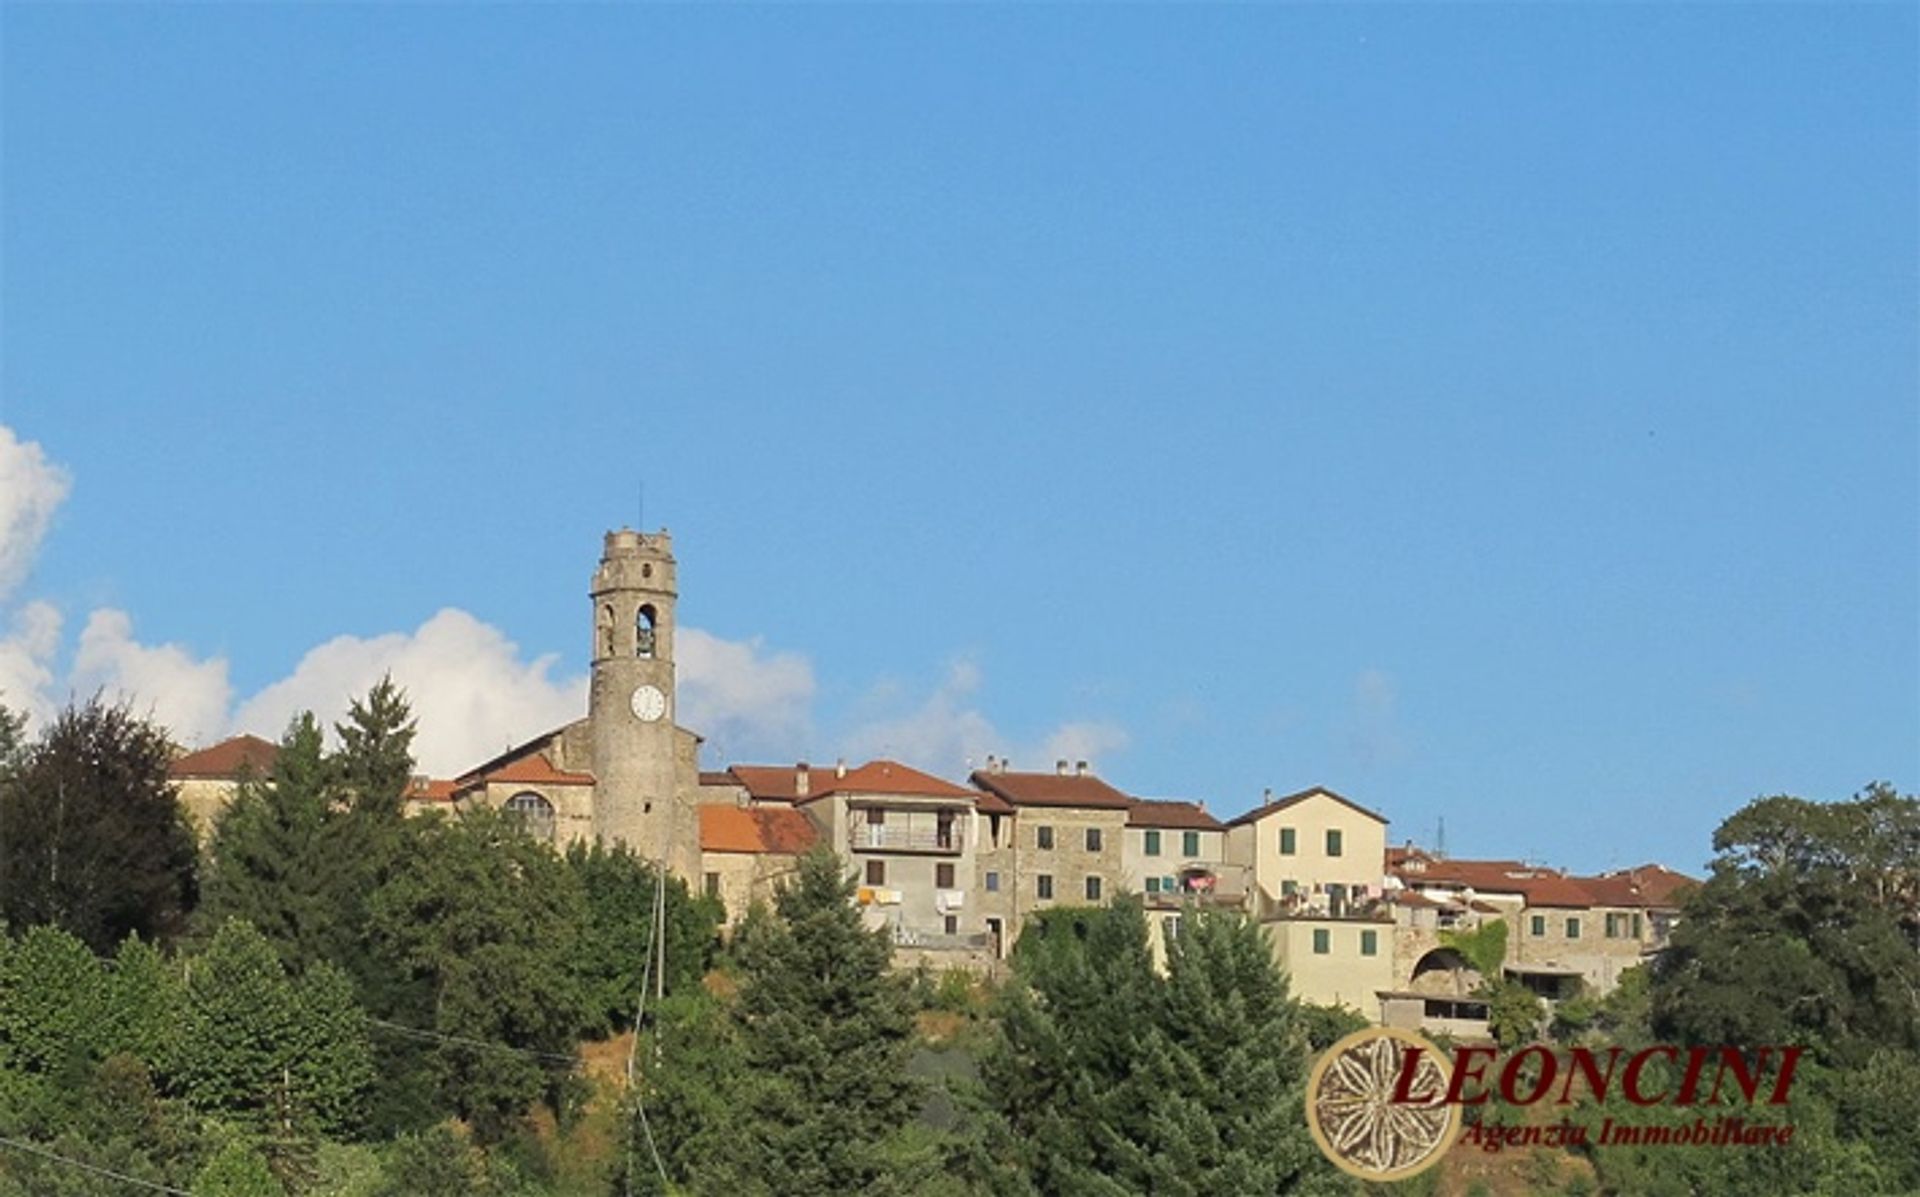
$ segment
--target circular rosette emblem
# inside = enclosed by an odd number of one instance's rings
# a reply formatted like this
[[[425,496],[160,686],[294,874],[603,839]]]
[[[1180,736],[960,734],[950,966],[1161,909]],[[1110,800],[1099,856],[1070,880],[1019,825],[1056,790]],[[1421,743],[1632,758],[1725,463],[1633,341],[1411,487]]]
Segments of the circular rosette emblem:
[[[1318,1061],[1309,1078],[1306,1102],[1308,1125],[1322,1152],[1342,1170],[1366,1180],[1389,1181],[1411,1177],[1438,1163],[1461,1131],[1461,1107],[1440,1102],[1450,1079],[1450,1067],[1440,1052],[1419,1035],[1394,1028],[1370,1028],[1339,1039]],[[1407,1093],[1426,1102],[1394,1100],[1411,1049],[1421,1049]]]

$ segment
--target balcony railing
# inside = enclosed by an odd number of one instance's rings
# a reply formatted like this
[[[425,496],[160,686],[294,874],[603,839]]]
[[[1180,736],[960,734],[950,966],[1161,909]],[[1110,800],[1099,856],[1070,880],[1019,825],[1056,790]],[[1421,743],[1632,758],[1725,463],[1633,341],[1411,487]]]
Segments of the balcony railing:
[[[992,936],[987,933],[950,934],[922,931],[904,927],[895,927],[891,935],[895,945],[900,947],[939,951],[970,951],[987,950],[992,947]]]
[[[964,850],[964,833],[958,825],[947,829],[906,827],[878,824],[856,823],[849,830],[849,848],[855,851],[883,851],[958,855]]]

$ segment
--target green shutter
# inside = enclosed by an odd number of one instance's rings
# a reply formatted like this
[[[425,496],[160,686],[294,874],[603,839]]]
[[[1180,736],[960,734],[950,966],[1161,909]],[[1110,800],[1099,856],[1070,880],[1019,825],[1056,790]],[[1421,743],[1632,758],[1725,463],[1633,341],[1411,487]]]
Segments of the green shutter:
[[[1161,852],[1161,833],[1157,830],[1146,830],[1144,834],[1144,850],[1146,856],[1158,856]]]
[[[1325,929],[1314,929],[1312,933],[1313,953],[1318,954],[1328,954],[1330,946],[1330,932]]]

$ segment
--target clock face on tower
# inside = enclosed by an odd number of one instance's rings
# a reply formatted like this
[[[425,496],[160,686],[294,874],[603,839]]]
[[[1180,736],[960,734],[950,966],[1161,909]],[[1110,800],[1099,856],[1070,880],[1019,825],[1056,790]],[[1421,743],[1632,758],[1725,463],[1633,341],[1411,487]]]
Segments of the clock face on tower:
[[[658,688],[649,684],[636,687],[631,697],[631,709],[636,717],[645,722],[653,722],[659,720],[666,712],[667,704],[665,694]]]

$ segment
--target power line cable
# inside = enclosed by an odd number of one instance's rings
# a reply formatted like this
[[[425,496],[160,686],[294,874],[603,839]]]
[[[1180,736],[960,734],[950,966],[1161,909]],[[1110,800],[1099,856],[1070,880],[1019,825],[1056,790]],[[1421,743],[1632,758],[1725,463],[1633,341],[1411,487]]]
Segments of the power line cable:
[[[10,1148],[46,1158],[55,1162],[121,1181],[152,1191],[183,1197],[196,1197],[190,1191],[176,1188],[163,1184],[149,1181],[110,1169],[65,1156],[30,1142],[0,1137],[0,1147]]]

